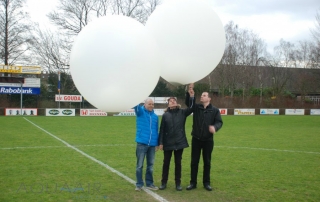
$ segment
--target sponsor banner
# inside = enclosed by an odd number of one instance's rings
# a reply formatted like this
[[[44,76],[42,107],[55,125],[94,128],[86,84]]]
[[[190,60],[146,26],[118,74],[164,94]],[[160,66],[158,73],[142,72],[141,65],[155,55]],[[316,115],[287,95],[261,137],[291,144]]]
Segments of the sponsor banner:
[[[50,109],[46,109],[46,116],[75,116],[75,109],[61,109],[54,108]]]
[[[56,93],[55,98],[56,103],[57,101],[64,102],[82,102],[82,96],[80,95],[61,95],[57,94]]]
[[[122,112],[120,112],[119,114],[115,114],[112,116],[135,116],[135,112],[134,109],[128,109],[130,110],[126,110]]]
[[[310,115],[320,115],[320,109],[311,109],[310,111]]]
[[[29,74],[41,74],[41,67],[31,66],[22,66],[6,65],[0,65],[0,72],[10,73],[14,73]]]
[[[234,109],[234,115],[255,115],[255,109]]]
[[[148,98],[153,100],[154,103],[158,103],[163,104],[169,103],[166,101],[171,97],[149,97],[147,98],[141,102],[142,103],[144,103],[146,99],[148,99]],[[175,98],[177,99],[176,96]]]
[[[263,115],[279,115],[279,109],[260,109],[260,114]]]
[[[223,115],[227,115],[227,109],[218,109],[220,110],[220,114]]]
[[[5,108],[5,116],[10,116],[21,115],[21,108]],[[37,115],[37,108],[22,108],[22,115],[38,116]]]
[[[107,116],[107,113],[101,110],[97,109],[80,109],[80,116]]]
[[[120,114],[115,114],[112,116],[134,116],[136,115],[134,109],[130,109],[125,111],[118,113]],[[159,116],[162,116],[164,114],[164,110],[166,109],[154,109],[155,114]]]
[[[154,97],[154,103],[159,103],[164,104],[168,103],[168,99],[171,97]],[[175,98],[177,99],[176,96]]]
[[[21,94],[21,87],[7,87],[3,86],[5,87],[0,87],[0,94]],[[40,88],[33,88],[23,87],[22,90],[22,94],[28,94],[32,95],[31,94],[35,95],[36,94],[40,94]]]
[[[33,87],[40,88],[40,78],[24,78],[24,85],[23,83],[22,87]],[[21,84],[19,83],[0,83],[0,86],[11,87],[21,87]]]
[[[164,114],[164,110],[166,109],[154,109],[155,114],[159,116],[162,116]]]
[[[304,115],[305,114],[305,110],[303,109],[285,109],[285,115]]]

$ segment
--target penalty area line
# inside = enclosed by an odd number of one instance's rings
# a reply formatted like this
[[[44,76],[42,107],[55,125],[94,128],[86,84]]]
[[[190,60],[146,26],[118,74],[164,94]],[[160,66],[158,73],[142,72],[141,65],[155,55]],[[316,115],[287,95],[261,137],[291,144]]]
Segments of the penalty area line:
[[[124,179],[130,183],[135,185],[135,181],[123,174],[106,164],[89,155],[75,147],[75,146],[70,145],[69,143],[63,140],[49,132],[37,125],[31,121],[24,117],[24,119],[36,127],[52,137],[56,139],[64,144],[68,147],[78,152],[84,156],[97,163],[106,168],[110,171],[116,174]],[[153,197],[157,200],[163,202],[168,202],[168,201],[159,195],[145,188],[143,188],[144,191]]]

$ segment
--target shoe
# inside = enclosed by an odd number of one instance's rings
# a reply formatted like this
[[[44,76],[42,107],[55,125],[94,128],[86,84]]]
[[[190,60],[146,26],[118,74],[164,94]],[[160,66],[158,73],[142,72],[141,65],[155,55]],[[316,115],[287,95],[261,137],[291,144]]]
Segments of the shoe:
[[[165,183],[161,184],[162,185],[158,188],[161,190],[167,189],[166,188],[166,183]]]
[[[135,191],[141,191],[142,187],[137,187],[136,186]]]
[[[182,186],[180,185],[176,185],[176,190],[178,191],[182,191]]]
[[[212,187],[209,185],[204,185],[204,188],[208,191],[212,191]]]
[[[192,184],[191,184],[187,186],[186,190],[191,190],[196,188],[196,185]]]
[[[148,186],[146,188],[150,190],[158,190],[159,188],[153,185]]]

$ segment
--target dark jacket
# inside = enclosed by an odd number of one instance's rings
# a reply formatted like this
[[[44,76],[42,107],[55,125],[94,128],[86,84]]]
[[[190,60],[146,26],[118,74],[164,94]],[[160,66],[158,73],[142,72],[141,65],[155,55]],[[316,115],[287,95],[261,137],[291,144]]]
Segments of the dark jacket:
[[[213,134],[209,132],[209,126],[211,125],[215,127],[216,132],[222,127],[223,123],[219,109],[215,107],[210,104],[205,108],[202,104],[196,104],[195,102],[195,98],[190,98],[190,96],[188,92],[187,91],[186,96],[185,104],[189,107],[193,109],[193,124],[192,131],[191,135],[195,138],[200,139],[198,140],[205,141],[211,140],[215,139]]]
[[[167,108],[167,111],[163,114],[160,127],[159,140],[159,144],[163,146],[163,150],[176,150],[185,148],[189,146],[187,140],[185,130],[185,124],[187,116],[188,116],[192,113],[192,109],[191,108],[183,109],[179,108],[173,109]]]

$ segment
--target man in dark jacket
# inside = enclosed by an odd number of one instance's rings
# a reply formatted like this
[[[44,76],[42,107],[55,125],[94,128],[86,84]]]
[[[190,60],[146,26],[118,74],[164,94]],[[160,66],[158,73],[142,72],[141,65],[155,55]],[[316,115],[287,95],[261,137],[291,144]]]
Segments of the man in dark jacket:
[[[201,150],[204,163],[203,172],[203,184],[205,189],[209,191],[213,191],[212,190],[210,183],[211,155],[213,150],[214,144],[214,134],[222,127],[223,123],[219,109],[215,107],[210,104],[211,98],[208,92],[203,92],[200,99],[200,104],[196,104],[195,101],[193,88],[193,84],[191,84],[187,93],[186,94],[186,105],[193,109],[193,118],[192,137],[191,160],[191,177],[190,184],[187,188],[187,190],[191,190],[197,187],[197,181],[198,167],[200,158]]]
[[[164,156],[162,174],[162,178],[161,183],[160,190],[164,190],[166,187],[168,179],[170,162],[173,153],[174,153],[175,167],[175,178],[176,190],[182,191],[181,182],[181,164],[183,149],[189,146],[187,140],[185,130],[185,125],[186,119],[192,112],[192,108],[182,109],[180,108],[181,106],[177,104],[176,98],[172,97],[168,99],[168,107],[163,115],[160,127],[159,140],[159,145],[160,143],[159,149],[164,151]]]

